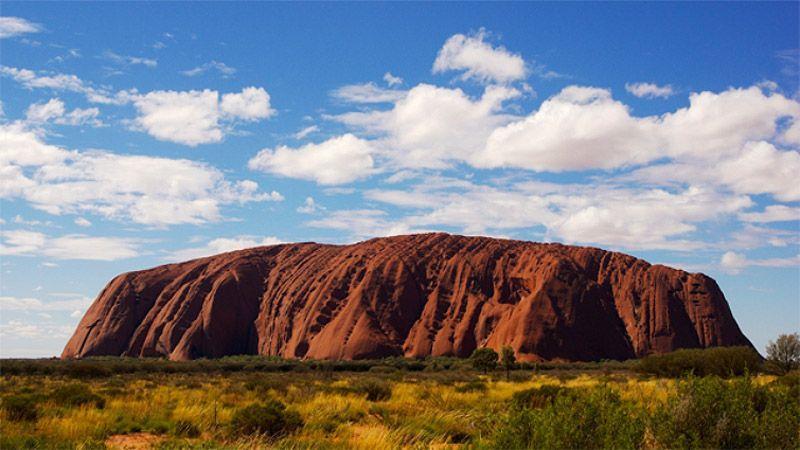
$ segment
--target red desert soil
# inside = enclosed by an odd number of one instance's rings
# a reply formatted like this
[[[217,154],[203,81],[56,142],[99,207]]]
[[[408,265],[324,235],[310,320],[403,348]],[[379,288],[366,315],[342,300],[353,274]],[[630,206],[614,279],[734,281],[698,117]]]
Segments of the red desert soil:
[[[628,255],[592,248],[436,233],[379,238],[344,246],[309,243],[286,244],[248,249],[119,275],[107,285],[84,316],[61,356],[67,358],[101,355],[164,356],[176,360],[243,354],[278,355],[289,358],[352,359],[392,356],[420,357],[445,355],[468,356],[475,348],[512,346],[521,360],[579,360],[626,359],[682,348],[752,345],[740,330],[717,283],[709,277],[648,263]]]
[[[105,445],[111,449],[120,450],[141,450],[154,448],[158,443],[164,440],[164,438],[148,433],[131,433],[133,434],[117,435],[112,435],[106,440]]]

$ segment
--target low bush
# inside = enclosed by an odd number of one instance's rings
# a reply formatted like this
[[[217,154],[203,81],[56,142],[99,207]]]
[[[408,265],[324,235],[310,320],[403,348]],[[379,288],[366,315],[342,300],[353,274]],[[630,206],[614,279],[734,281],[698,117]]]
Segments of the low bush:
[[[97,394],[93,393],[89,386],[81,383],[72,383],[57,387],[52,392],[50,396],[54,402],[60,405],[73,407],[82,405],[91,404],[100,409],[105,408],[105,399]]]
[[[23,395],[13,395],[3,398],[2,403],[2,408],[7,418],[12,421],[34,421],[38,418],[39,412],[37,404],[37,398],[33,395],[25,394]]]
[[[527,389],[514,393],[511,400],[512,407],[519,409],[529,408],[536,409],[551,405],[558,395],[568,395],[569,388],[552,385],[543,385],[542,387]]]
[[[722,377],[738,376],[748,373],[753,373],[759,370],[762,364],[761,357],[750,347],[716,347],[705,349],[684,349],[669,353],[648,356],[640,360],[637,369],[645,373],[666,377],[675,377],[688,375],[705,376],[714,375]]]
[[[286,435],[303,426],[303,421],[297,412],[287,410],[284,404],[274,399],[271,399],[264,403],[251,405],[235,410],[229,425],[232,434],[241,436],[254,435],[263,435],[274,438]]]
[[[364,379],[353,383],[349,390],[356,393],[362,394],[366,394],[366,399],[369,401],[382,401],[390,399],[392,394],[392,389],[390,384],[386,382],[374,379]]]
[[[728,382],[715,377],[691,378],[679,383],[677,394],[653,415],[652,426],[654,437],[662,447],[679,448],[799,448],[798,431],[800,427],[800,407],[798,398],[790,396],[789,389],[771,388],[754,384],[750,378],[746,377]]]
[[[639,448],[643,441],[645,426],[644,416],[631,405],[622,401],[616,393],[604,386],[580,391],[557,391],[553,400],[546,396],[536,397],[542,399],[547,398],[539,408],[526,407],[513,409],[504,423],[497,429],[490,444],[492,448],[504,449],[551,448]]]

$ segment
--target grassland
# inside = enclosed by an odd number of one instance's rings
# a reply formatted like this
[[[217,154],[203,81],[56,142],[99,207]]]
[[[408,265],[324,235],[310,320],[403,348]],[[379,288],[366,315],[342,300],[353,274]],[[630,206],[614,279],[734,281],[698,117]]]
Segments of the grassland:
[[[377,449],[404,448],[788,448],[800,447],[800,378],[796,373],[782,376],[758,374],[728,377],[666,377],[641,373],[633,363],[525,366],[506,375],[503,371],[484,373],[472,370],[466,362],[446,359],[421,363],[398,360],[352,364],[290,363],[261,358],[235,358],[224,361],[177,364],[160,361],[141,362],[107,359],[76,363],[3,361],[1,382],[0,448],[99,448],[133,446],[160,448],[346,448]]]

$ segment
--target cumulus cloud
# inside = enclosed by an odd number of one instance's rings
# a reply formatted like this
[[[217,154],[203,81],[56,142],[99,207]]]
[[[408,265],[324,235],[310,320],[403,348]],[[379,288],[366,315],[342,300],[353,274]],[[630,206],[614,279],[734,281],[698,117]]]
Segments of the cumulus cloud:
[[[494,47],[486,40],[488,33],[482,29],[478,32],[470,35],[456,34],[448,39],[440,50],[434,62],[432,69],[433,73],[441,73],[449,71],[463,71],[462,80],[471,79],[481,82],[491,82],[506,83],[523,79],[528,75],[525,62],[520,55],[512,53],[501,46]]]
[[[276,112],[270,107],[270,96],[264,88],[248,87],[243,89],[241,93],[233,93],[223,94],[220,106],[223,115],[235,118],[251,121],[268,118]]]
[[[95,260],[110,261],[130,258],[138,256],[139,243],[135,240],[125,238],[88,236],[79,234],[51,237],[42,233],[26,230],[2,230],[0,234],[0,255],[15,256],[43,256],[57,259],[74,260]]]
[[[0,18],[0,39],[18,36],[23,34],[36,33],[42,31],[42,27],[35,23],[29,21],[23,18],[17,17],[5,16]]]
[[[370,143],[351,134],[345,134],[316,144],[310,143],[297,148],[282,146],[272,149],[263,149],[248,162],[248,167],[253,170],[257,170],[293,178],[312,180],[325,185],[331,185],[348,183],[370,175],[374,170],[374,163],[372,155],[375,151]]]
[[[31,104],[26,111],[26,121],[33,124],[41,124],[52,121],[57,124],[74,126],[81,125],[102,126],[103,124],[99,117],[100,112],[98,108],[89,108],[85,109],[77,108],[67,113],[64,104],[59,98],[53,98],[46,102]]]
[[[644,164],[665,157],[692,163],[707,163],[738,154],[748,142],[780,138],[781,134],[780,122],[787,118],[793,123],[800,120],[800,103],[776,93],[766,94],[759,88],[731,89],[718,93],[706,92],[691,94],[689,106],[661,116],[634,117],[626,105],[612,98],[611,92],[605,89],[571,86],[541,104],[539,109],[520,121],[515,121],[492,132],[484,151],[473,160],[479,167],[517,167],[541,171],[558,171],[615,168]]]
[[[167,260],[177,262],[189,260],[247,248],[275,245],[283,243],[283,241],[273,236],[259,238],[257,237],[244,235],[230,238],[219,238],[209,241],[206,245],[199,247],[195,247],[178,250],[170,254]]]
[[[249,87],[238,93],[224,94],[220,100],[219,92],[211,90],[194,91],[155,91],[142,95],[133,95],[132,100],[139,113],[134,120],[134,125],[157,139],[193,146],[221,141],[225,133],[220,121],[239,119],[250,121],[268,118],[275,112],[271,108],[269,95],[263,88]]]
[[[123,220],[154,226],[165,226],[184,223],[196,224],[221,220],[221,207],[226,204],[265,201],[279,201],[284,198],[277,192],[263,193],[255,182],[247,180],[232,182],[227,180],[222,172],[206,164],[182,159],[117,154],[104,151],[70,151],[45,143],[32,131],[19,124],[0,125],[0,198],[8,199],[19,198],[26,200],[32,207],[57,215],[90,213],[117,220]]]
[[[488,137],[495,128],[509,122],[514,117],[502,112],[504,102],[519,97],[521,93],[515,89],[497,86],[488,86],[479,99],[473,99],[460,89],[449,89],[421,83],[413,88],[389,110],[345,113],[331,118],[369,134],[377,136],[379,146],[386,149],[388,158],[394,166],[417,168],[441,168],[447,166],[450,161],[467,159],[473,153],[480,150]]]
[[[640,83],[626,83],[625,88],[628,92],[637,97],[642,98],[667,98],[675,94],[672,86],[668,85],[661,86],[651,83],[642,82]]]
[[[657,123],[653,118],[640,119],[630,116],[629,107],[611,98],[611,92],[605,89],[571,86],[541,104],[539,109],[523,119],[493,130],[483,149],[471,159],[477,167],[516,167],[540,171],[550,171],[583,170],[597,168],[606,169],[653,160],[658,156],[659,141],[656,135]]]
[[[302,205],[295,210],[298,212],[304,214],[313,214],[326,209],[315,201],[313,197],[307,197]]]

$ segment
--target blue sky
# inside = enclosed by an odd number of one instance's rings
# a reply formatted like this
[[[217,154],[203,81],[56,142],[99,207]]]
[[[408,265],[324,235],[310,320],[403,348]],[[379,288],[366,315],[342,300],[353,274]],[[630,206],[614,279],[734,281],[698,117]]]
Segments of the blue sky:
[[[760,350],[780,333],[800,330],[800,111],[798,3],[672,4],[504,4],[26,3],[3,2],[0,23],[0,170],[4,174],[0,186],[0,357],[58,355],[87,306],[111,277],[122,272],[249,246],[293,241],[352,242],[369,237],[435,230],[597,246],[622,251],[651,261],[709,274],[719,282],[742,329]]]

